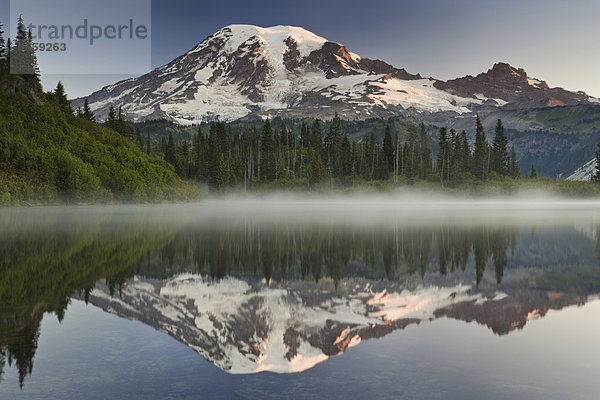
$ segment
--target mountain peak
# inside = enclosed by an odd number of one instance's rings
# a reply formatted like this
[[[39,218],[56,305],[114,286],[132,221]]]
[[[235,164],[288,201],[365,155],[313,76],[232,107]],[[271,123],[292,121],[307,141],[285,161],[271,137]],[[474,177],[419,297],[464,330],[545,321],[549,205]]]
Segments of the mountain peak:
[[[516,68],[507,63],[503,62],[499,62],[494,64],[492,68],[486,73],[490,74],[505,75],[510,75],[527,78],[527,74],[524,69],[520,68]]]
[[[132,78],[104,88],[88,97],[89,105],[100,119],[106,117],[110,106],[122,106],[127,118],[136,121],[162,118],[186,125],[215,120],[232,121],[252,114],[257,116],[278,115],[290,118],[302,118],[308,116],[326,119],[332,118],[335,112],[347,119],[387,118],[403,114],[449,112],[457,114],[469,113],[483,106],[502,106],[508,103],[514,103],[520,106],[561,105],[589,102],[589,96],[560,89],[549,89],[545,82],[530,78],[523,69],[513,67],[507,63],[497,63],[490,70],[475,77],[469,76],[445,82],[433,79],[424,79],[418,74],[413,74],[382,61],[365,58],[351,52],[343,45],[326,39],[298,26],[280,25],[264,27],[254,25],[232,24],[224,27],[172,62],[140,77]],[[73,107],[83,104],[83,98],[72,102]]]
[[[238,45],[253,37],[259,37],[265,42],[272,44],[283,44],[290,36],[297,42],[312,44],[312,47],[317,47],[328,41],[327,40],[301,27],[285,25],[279,25],[268,27],[263,27],[254,25],[232,24],[223,28],[212,36],[226,35]]]
[[[582,92],[573,92],[558,88],[550,88],[546,82],[528,76],[527,72],[522,68],[517,68],[505,62],[499,62],[486,72],[481,73],[474,77],[470,75],[445,82],[437,81],[434,86],[440,89],[459,96],[486,99],[497,104],[511,103],[512,107],[546,107],[560,105],[573,105],[598,101]]]

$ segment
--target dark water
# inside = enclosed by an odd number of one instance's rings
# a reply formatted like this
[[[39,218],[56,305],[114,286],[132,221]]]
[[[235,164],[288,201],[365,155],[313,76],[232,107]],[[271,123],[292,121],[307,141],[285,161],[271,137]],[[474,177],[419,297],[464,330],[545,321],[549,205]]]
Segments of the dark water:
[[[201,205],[2,209],[0,213],[0,398],[36,399],[104,398],[384,398],[595,399],[600,389],[598,363],[600,359],[600,215],[598,204],[549,202],[460,202],[378,199],[281,201],[256,199],[252,201],[209,201]]]

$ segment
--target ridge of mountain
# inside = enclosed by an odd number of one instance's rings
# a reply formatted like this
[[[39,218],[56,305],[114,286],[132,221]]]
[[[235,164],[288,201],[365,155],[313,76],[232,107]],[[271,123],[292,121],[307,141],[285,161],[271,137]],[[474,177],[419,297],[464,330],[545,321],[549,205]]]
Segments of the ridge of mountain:
[[[419,115],[421,119],[468,115],[487,108],[552,106],[596,103],[600,101],[582,92],[572,92],[559,88],[551,88],[543,81],[529,77],[523,69],[513,67],[506,63],[495,64],[490,70],[475,77],[469,76],[447,81],[424,77],[393,66],[383,61],[366,58],[350,51],[342,44],[330,41],[300,27],[278,25],[267,28],[250,25],[230,25],[209,36],[188,52],[165,65],[137,78],[131,78],[106,87],[87,97],[91,108],[101,120],[106,117],[110,106],[122,106],[127,118],[136,122],[154,119],[167,119],[183,125],[220,120],[228,122],[252,115],[263,117],[273,116],[330,118],[336,111],[343,119],[356,120],[412,115]],[[84,98],[71,101],[75,108],[83,104]]]

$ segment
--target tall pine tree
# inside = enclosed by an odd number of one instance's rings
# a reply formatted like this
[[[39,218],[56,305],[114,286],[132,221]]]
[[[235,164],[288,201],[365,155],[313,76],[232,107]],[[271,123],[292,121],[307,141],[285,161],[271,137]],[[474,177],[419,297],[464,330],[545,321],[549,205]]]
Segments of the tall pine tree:
[[[276,161],[275,146],[270,120],[268,119],[264,122],[261,145],[261,179],[268,181],[274,180],[276,177]]]
[[[492,162],[491,170],[496,173],[503,176],[507,175],[509,171],[509,158],[507,150],[508,140],[504,132],[502,121],[498,118],[495,130],[495,135],[493,139],[492,150]]]
[[[319,119],[315,119],[312,126],[311,133],[311,146],[315,149],[320,152],[322,151],[322,134],[320,121]]]
[[[537,172],[533,164],[532,163],[530,174],[530,178],[537,178]]]
[[[147,155],[151,155],[152,153],[152,144],[150,136],[150,132],[151,131],[147,130],[146,141],[146,148],[145,150]],[[199,134],[198,136],[200,136]]]
[[[479,115],[477,115],[476,124],[476,129],[475,144],[473,158],[473,172],[475,176],[484,181],[487,177],[488,166],[490,154],[489,153],[489,147],[488,143]]]
[[[26,75],[26,79],[30,82],[33,83],[37,90],[41,90],[41,85],[39,79],[39,71],[37,63],[37,58],[33,46],[31,32],[27,32],[22,16],[20,16],[17,25],[17,34],[13,46],[10,50],[11,55],[10,60],[10,64],[11,72],[17,74]]]
[[[511,151],[510,161],[509,174],[511,178],[516,179],[520,177],[521,175],[520,169],[517,163],[517,155],[514,146],[512,146]]]
[[[169,132],[168,140],[167,143],[165,151],[165,160],[171,164],[171,165],[176,166],[177,163],[176,150],[173,137],[172,132]]]
[[[0,63],[6,59],[6,43],[4,37],[3,24],[0,23]]]
[[[439,149],[437,159],[437,170],[440,177],[440,181],[443,182],[448,174],[448,143],[447,128],[445,127],[440,128],[439,143]]]
[[[418,141],[417,134],[416,130],[414,126],[410,126],[407,132],[407,136],[405,145],[406,149],[405,162],[406,167],[405,170],[405,175],[411,179],[418,175],[419,160],[418,147]]]
[[[71,114],[73,113],[70,103],[65,92],[65,88],[61,81],[59,81],[55,90],[54,91],[54,95],[56,99],[57,103],[59,107],[64,113]]]
[[[421,122],[420,128],[419,161],[420,172],[420,176],[422,179],[426,178],[431,169],[432,160],[431,157],[431,152],[428,146],[427,141],[427,134],[425,125]]]
[[[389,123],[385,130],[385,134],[383,142],[383,151],[386,164],[389,172],[394,171],[394,161],[395,163],[394,154],[394,145],[392,139]]]
[[[341,120],[336,112],[329,129],[329,133],[325,139],[327,160],[327,167],[330,174],[334,177],[340,177],[342,174],[342,157],[341,150],[343,139],[343,135],[341,123]]]
[[[595,152],[595,158],[596,162],[595,171],[594,175],[592,177],[592,181],[598,183],[600,183],[600,143],[597,143],[597,148]]]
[[[461,151],[462,161],[462,167],[464,172],[471,171],[472,167],[472,155],[470,147],[468,141],[466,130],[462,130],[460,134]]]
[[[114,106],[111,104],[109,108],[109,112],[107,118],[105,122],[106,126],[111,129],[116,130],[116,120],[117,122],[116,112]]]
[[[81,117],[92,122],[96,122],[96,118],[94,113],[89,106],[89,103],[87,97],[84,101],[84,105],[82,110],[80,114]]]

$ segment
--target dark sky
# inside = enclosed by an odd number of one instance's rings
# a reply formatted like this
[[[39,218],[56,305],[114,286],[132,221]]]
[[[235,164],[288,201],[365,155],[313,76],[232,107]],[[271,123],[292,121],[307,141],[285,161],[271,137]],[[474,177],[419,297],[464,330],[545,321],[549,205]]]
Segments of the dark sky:
[[[152,0],[152,65],[157,67],[184,53],[206,37],[226,25],[236,23],[252,24],[261,26],[286,25],[301,26],[332,41],[340,42],[350,50],[365,57],[382,59],[398,67],[404,67],[410,72],[445,79],[487,71],[495,62],[504,61],[525,69],[530,75],[547,81],[550,86],[560,86],[573,90],[582,90],[600,97],[600,79],[596,78],[600,59],[600,0],[572,0],[568,2],[552,0],[459,0],[333,1],[329,0],[287,1],[216,1]],[[122,78],[121,76],[81,76],[77,77],[62,77],[71,95],[78,96]],[[0,0],[0,21],[5,22],[8,18],[8,0]],[[55,84],[58,77],[49,77],[43,80],[47,86]]]

